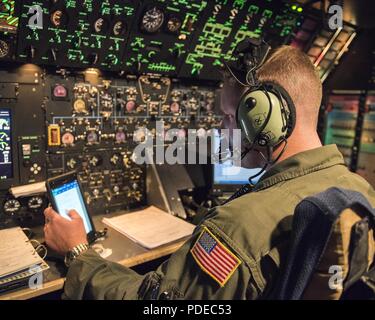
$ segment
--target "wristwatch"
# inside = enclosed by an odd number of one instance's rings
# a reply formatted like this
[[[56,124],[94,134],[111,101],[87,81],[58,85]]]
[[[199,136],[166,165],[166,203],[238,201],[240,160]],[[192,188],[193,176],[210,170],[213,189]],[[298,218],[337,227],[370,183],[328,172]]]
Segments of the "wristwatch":
[[[83,243],[76,246],[66,253],[65,257],[64,262],[67,267],[69,267],[74,260],[90,248],[88,244],[85,244]]]

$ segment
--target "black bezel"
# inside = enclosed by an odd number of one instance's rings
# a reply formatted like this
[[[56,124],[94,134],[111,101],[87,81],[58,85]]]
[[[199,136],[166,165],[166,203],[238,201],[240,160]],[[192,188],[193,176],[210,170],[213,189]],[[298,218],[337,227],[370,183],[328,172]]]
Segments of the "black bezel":
[[[11,144],[12,162],[13,176],[10,178],[2,180],[0,180],[0,190],[4,190],[16,185],[19,181],[18,163],[17,152],[17,137],[16,133],[17,131],[15,117],[15,106],[14,108],[15,103],[13,102],[7,102],[9,103],[4,103],[0,105],[0,109],[5,110],[9,110],[11,114],[10,116],[11,120],[11,136],[12,146]]]
[[[51,178],[46,181],[46,187],[48,192],[48,196],[51,204],[54,210],[57,212],[57,208],[56,204],[52,195],[52,189],[58,187],[75,180],[78,182],[80,192],[81,192],[83,200],[86,210],[88,214],[88,217],[92,230],[91,232],[87,233],[87,239],[90,244],[95,241],[96,230],[90,214],[85,200],[83,196],[82,187],[77,175],[76,171],[71,171],[71,172]]]

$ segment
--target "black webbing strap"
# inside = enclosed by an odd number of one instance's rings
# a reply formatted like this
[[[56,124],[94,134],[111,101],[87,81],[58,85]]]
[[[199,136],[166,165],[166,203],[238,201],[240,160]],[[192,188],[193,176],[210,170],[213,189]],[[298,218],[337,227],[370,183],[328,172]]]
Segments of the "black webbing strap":
[[[336,188],[331,188],[323,192],[303,200],[296,207],[293,219],[292,233],[287,260],[280,273],[280,277],[271,298],[282,300],[297,300],[301,298],[306,287],[310,280],[312,275],[320,261],[330,237],[334,223],[343,211],[348,208],[359,208],[367,212],[371,226],[374,227],[375,213],[372,207],[364,196],[358,192]]]

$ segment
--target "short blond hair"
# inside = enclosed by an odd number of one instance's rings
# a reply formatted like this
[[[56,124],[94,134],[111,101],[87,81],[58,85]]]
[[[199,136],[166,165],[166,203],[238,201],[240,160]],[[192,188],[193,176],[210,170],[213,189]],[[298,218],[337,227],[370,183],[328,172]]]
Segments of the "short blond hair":
[[[272,82],[280,85],[288,92],[296,107],[297,117],[297,121],[301,121],[305,124],[310,124],[317,125],[319,110],[322,98],[322,84],[316,69],[307,55],[300,50],[293,47],[284,45],[275,50],[260,69],[258,71],[258,79],[263,82],[267,81]]]

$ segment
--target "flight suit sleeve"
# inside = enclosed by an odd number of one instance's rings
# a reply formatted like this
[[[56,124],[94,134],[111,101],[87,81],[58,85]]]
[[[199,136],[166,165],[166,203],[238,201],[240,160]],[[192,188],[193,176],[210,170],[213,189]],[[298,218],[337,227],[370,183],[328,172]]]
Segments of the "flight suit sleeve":
[[[243,299],[256,296],[256,288],[251,286],[251,278],[250,269],[238,253],[205,226],[200,226],[195,229],[194,234],[184,245],[156,270],[145,275],[139,275],[131,269],[103,259],[93,250],[89,250],[76,259],[69,268],[63,294],[63,299]],[[222,263],[214,255],[218,249],[222,249]],[[202,246],[210,254],[204,257],[197,249],[203,250],[197,246]]]

